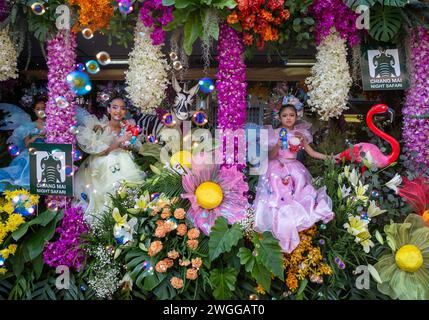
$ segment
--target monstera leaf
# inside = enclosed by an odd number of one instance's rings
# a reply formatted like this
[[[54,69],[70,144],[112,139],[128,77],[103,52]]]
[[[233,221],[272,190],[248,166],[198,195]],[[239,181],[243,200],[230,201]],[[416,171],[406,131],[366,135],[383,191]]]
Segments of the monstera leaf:
[[[213,296],[217,299],[225,300],[226,299],[230,299],[235,289],[235,285],[237,278],[238,271],[232,268],[226,268],[224,269],[215,269],[210,272],[210,278],[213,289]]]
[[[402,25],[403,19],[401,13],[401,9],[394,7],[383,6],[378,5],[371,9],[370,24],[370,28],[369,32],[372,38],[379,41],[387,42],[391,40],[396,36],[400,29]]]

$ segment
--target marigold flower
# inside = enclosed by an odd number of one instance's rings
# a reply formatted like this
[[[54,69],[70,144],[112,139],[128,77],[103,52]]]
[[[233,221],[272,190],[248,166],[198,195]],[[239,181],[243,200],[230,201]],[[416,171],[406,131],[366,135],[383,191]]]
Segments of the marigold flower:
[[[171,250],[173,251],[169,251],[167,254],[168,257],[172,259],[177,259],[179,257],[179,253],[175,250]]]
[[[179,224],[177,228],[177,234],[180,236],[185,236],[187,232],[187,228],[186,224]]]
[[[150,244],[148,252],[149,256],[154,256],[160,252],[162,250],[163,246],[161,241],[154,241]]]
[[[197,248],[199,244],[198,240],[188,240],[187,243],[188,247],[193,250],[197,249]]]
[[[265,10],[261,10],[260,13],[260,17],[265,20],[269,22],[272,22],[273,21],[273,17],[271,13]]]
[[[177,277],[172,277],[170,281],[172,286],[173,286],[173,288],[177,289],[181,289],[183,286],[183,280]]]
[[[238,22],[238,17],[236,12],[234,12],[229,15],[228,14],[227,20],[228,24],[234,24]]]
[[[188,268],[190,269],[187,269],[186,275],[186,279],[195,280],[196,280],[198,276],[198,272],[197,270],[193,268]]]
[[[174,211],[174,217],[179,220],[185,219],[186,215],[186,213],[184,209],[183,208],[179,208]]]
[[[200,257],[196,257],[198,258],[191,259],[192,265],[193,268],[198,269],[201,267],[202,263],[202,259]]]
[[[195,239],[196,239],[200,236],[200,232],[197,228],[193,228],[189,230],[187,234],[188,238],[192,240]]]

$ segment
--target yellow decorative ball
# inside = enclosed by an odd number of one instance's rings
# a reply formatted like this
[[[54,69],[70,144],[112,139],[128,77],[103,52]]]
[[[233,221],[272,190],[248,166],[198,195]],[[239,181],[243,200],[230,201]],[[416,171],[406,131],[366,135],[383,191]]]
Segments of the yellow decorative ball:
[[[422,266],[423,262],[423,258],[420,249],[414,245],[409,244],[403,246],[396,252],[395,259],[397,266],[402,270],[409,272],[415,272]]]
[[[427,210],[423,213],[422,217],[425,223],[429,225],[429,210]]]
[[[172,155],[170,159],[170,165],[174,168],[177,163],[179,164],[183,167],[186,167],[191,168],[191,162],[192,156],[191,152],[187,151],[179,151]]]
[[[222,202],[223,198],[223,193],[221,188],[216,182],[207,181],[198,186],[195,192],[196,198],[197,198],[197,202],[202,208],[210,210],[215,208],[219,206]]]

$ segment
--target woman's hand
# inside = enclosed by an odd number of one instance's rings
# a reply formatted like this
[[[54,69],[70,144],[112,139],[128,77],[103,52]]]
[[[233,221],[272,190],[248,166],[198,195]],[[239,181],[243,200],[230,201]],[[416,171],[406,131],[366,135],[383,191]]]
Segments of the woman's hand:
[[[120,142],[121,146],[125,146],[125,143],[130,141],[132,137],[132,134],[130,132],[126,131],[123,136],[122,136],[117,140]]]

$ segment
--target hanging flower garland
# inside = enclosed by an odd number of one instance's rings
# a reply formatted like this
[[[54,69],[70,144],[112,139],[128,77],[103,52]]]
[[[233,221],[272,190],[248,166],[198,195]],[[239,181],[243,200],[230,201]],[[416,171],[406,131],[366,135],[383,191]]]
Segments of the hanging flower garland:
[[[243,37],[245,45],[250,46],[255,42],[257,45],[258,49],[262,50],[266,41],[277,41],[279,38],[279,32],[278,27],[287,20],[289,19],[290,15],[289,10],[284,8],[284,0],[261,0],[259,1],[238,1],[237,11],[234,10],[227,18],[227,22],[232,25],[235,24],[240,23],[243,30],[244,30]]]
[[[85,256],[83,251],[80,247],[82,234],[87,233],[89,229],[88,228],[84,221],[82,208],[70,208],[65,210],[63,219],[61,222],[61,226],[56,231],[61,235],[57,241],[49,243],[45,246],[43,257],[46,264],[52,267],[63,265],[79,270],[81,265],[84,260]]]
[[[10,9],[9,8],[9,4],[7,0],[0,0],[0,22],[2,22],[8,17]]]
[[[334,27],[339,34],[341,38],[346,39],[350,46],[353,46],[361,41],[356,26],[356,21],[359,16],[345,4],[343,0],[315,0],[311,7],[309,7],[309,13],[316,20],[315,33],[317,44],[321,43],[325,37],[329,36],[333,27]]]
[[[0,30],[0,49],[1,47],[0,54],[0,81],[4,81],[10,78],[18,78],[17,69],[17,59],[18,57],[16,48],[13,43],[8,33],[8,28],[3,28],[5,29]]]
[[[312,111],[318,112],[320,119],[326,121],[333,117],[337,118],[347,109],[348,95],[352,82],[349,66],[347,62],[347,52],[345,40],[333,29],[330,35],[323,39],[319,46],[317,47],[316,62],[311,71],[312,75],[305,80],[309,90],[308,92],[309,100],[307,101]]]
[[[134,47],[129,56],[129,69],[125,72],[126,88],[128,96],[136,107],[140,108],[143,113],[153,113],[156,108],[160,105],[164,98],[168,83],[167,75],[167,71],[169,67],[167,62],[161,50],[161,46],[156,46],[152,44],[150,37],[151,31],[143,25],[142,21],[139,18],[135,31],[135,38]]]
[[[62,143],[75,145],[76,139],[72,129],[76,124],[74,99],[76,94],[70,90],[66,82],[66,77],[74,68],[76,56],[75,47],[76,49],[76,42],[75,35],[68,31],[63,30],[57,33],[56,37],[48,42],[47,49],[48,83],[48,100],[46,104],[46,119],[45,126],[47,143]],[[63,197],[58,197],[52,196],[47,198],[48,209],[56,209],[64,207],[70,200]],[[67,102],[67,106],[57,105],[56,100],[59,97],[63,97]]]
[[[56,37],[48,42],[47,50],[48,82],[48,101],[46,105],[46,121],[47,143],[70,143],[75,144],[75,136],[70,130],[71,127],[76,125],[74,100],[75,94],[69,88],[66,82],[66,76],[73,71],[76,57],[75,49],[76,47],[76,40],[74,35],[67,31],[61,31],[57,33]],[[58,106],[55,101],[57,97],[64,97],[68,103],[68,107]]]
[[[407,94],[405,104],[402,112],[404,116],[403,137],[408,153],[409,158],[417,165],[427,167],[429,166],[429,99],[429,87],[427,83],[429,76],[429,67],[427,63],[427,57],[429,53],[429,34],[425,29],[419,28],[417,32],[413,35],[413,40],[411,48],[412,74],[411,83],[411,87]]]
[[[72,31],[79,31],[85,28],[89,28],[93,32],[104,28],[108,26],[111,19],[114,13],[114,8],[111,4],[111,0],[68,0],[69,5],[75,5],[79,7],[78,12],[78,20],[74,26]]]
[[[218,128],[223,130],[228,129],[237,130],[243,128],[246,121],[246,110],[247,106],[246,97],[246,90],[247,86],[246,79],[246,67],[244,61],[244,46],[241,39],[236,31],[225,23],[221,23],[220,28],[218,47],[218,60],[219,64],[216,85],[218,97],[218,105],[217,122]],[[224,158],[227,153],[234,153],[233,157],[227,157],[224,161],[228,166],[234,163],[241,163],[245,164],[245,160],[238,158],[239,143],[245,141],[243,136],[244,132],[240,132],[240,137],[234,139],[234,151],[226,151],[226,141],[228,138],[228,132],[222,133],[223,137],[223,150]],[[242,165],[237,168],[241,169]]]
[[[231,129],[235,130],[243,127],[246,120],[246,89],[247,85],[246,80],[246,67],[244,61],[244,47],[240,38],[235,30],[225,24],[221,24],[218,45],[218,57],[219,67],[218,69],[216,87],[218,95],[218,128],[223,129]]]
[[[164,6],[161,0],[146,0],[143,6],[140,10],[140,18],[146,28],[154,27],[150,36],[152,40],[152,45],[159,45],[164,43],[165,37],[165,33],[163,29],[169,22],[173,20],[173,6]]]

